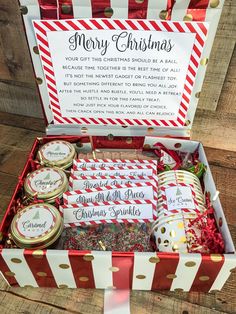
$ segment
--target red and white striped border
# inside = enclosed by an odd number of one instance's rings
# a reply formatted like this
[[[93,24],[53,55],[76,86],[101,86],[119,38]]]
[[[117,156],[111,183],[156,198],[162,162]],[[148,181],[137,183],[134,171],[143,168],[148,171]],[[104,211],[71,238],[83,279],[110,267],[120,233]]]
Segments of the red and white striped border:
[[[152,206],[153,214],[153,218],[152,220],[143,218],[144,219],[110,219],[96,220],[92,220],[87,222],[69,223],[64,223],[64,226],[67,227],[83,226],[92,225],[111,223],[147,223],[152,221],[156,219],[157,217],[157,213],[156,200],[126,200],[122,201],[104,202],[93,203],[73,204],[60,206],[59,210],[60,210],[62,214],[64,213],[64,209],[72,208],[73,209],[84,207],[96,207],[103,206],[122,205],[126,205],[139,204],[137,205],[146,204],[151,204]]]
[[[141,182],[139,183],[134,183],[118,185],[101,187],[94,188],[81,190],[72,191],[68,191],[63,194],[63,198],[64,204],[68,204],[68,198],[69,196],[85,194],[86,193],[97,192],[111,190],[115,190],[124,188],[141,187],[148,187],[146,186],[152,187],[153,191],[153,198],[157,203],[157,188],[156,184],[152,184],[151,182]]]
[[[139,164],[124,166],[112,167],[98,167],[82,168],[78,167],[74,162],[73,166],[73,170],[76,171],[80,171],[103,170],[127,170],[144,169],[153,169],[155,173],[156,171],[156,165],[154,164],[149,164],[137,165]]]
[[[73,190],[73,182],[77,180],[85,181],[86,180],[106,180],[110,179],[115,180],[119,179],[124,180],[140,180],[155,181],[156,183],[156,187],[158,184],[158,177],[156,176],[83,176],[77,177],[72,172],[69,178],[69,185]]]
[[[78,20],[47,20],[33,21],[36,36],[40,53],[43,68],[45,75],[52,113],[56,124],[105,125],[127,125],[131,126],[138,125],[152,126],[175,127],[184,126],[188,109],[190,102],[191,95],[204,44],[207,36],[207,27],[205,23],[201,22],[179,22],[167,21],[145,20],[89,19],[84,19]],[[68,118],[62,116],[57,90],[55,77],[47,35],[48,32],[63,31],[72,31],[95,30],[134,30],[185,33],[191,33],[196,34],[195,41],[191,55],[185,83],[177,119],[175,120],[136,119],[102,118],[86,118],[80,117]]]
[[[91,169],[90,164],[96,164],[94,163],[103,164],[110,164],[112,163],[127,164],[127,168],[131,164],[134,166],[140,166],[151,165],[156,167],[157,165],[157,160],[144,160],[146,159],[136,160],[118,159],[74,159],[73,162],[73,169],[76,165],[78,169],[78,164],[86,164],[86,167],[84,168],[90,167]],[[98,167],[100,168],[99,164]],[[120,167],[119,165],[118,167]]]
[[[189,184],[181,183],[176,184],[172,183],[168,184],[170,185],[165,186],[161,186],[160,188],[161,194],[163,201],[162,208],[167,211],[173,213],[179,213],[180,211],[180,210],[168,210],[166,194],[165,195],[165,190],[169,188],[170,187],[181,186],[190,187],[192,193],[193,201],[195,205],[195,211],[197,212],[201,212],[197,209],[198,207],[198,203],[196,199],[196,195],[193,188],[193,185]],[[185,208],[181,208],[182,213],[183,212],[193,212],[193,210],[191,209]]]

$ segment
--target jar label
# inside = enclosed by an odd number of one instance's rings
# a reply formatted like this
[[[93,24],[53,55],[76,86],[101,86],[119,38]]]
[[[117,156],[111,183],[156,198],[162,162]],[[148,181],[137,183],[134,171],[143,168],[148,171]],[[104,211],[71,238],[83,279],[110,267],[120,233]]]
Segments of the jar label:
[[[51,230],[55,223],[55,217],[50,210],[50,208],[46,206],[35,205],[34,207],[29,208],[25,211],[22,212],[16,223],[16,227],[19,233],[23,236],[29,238],[35,238],[47,233]]]
[[[42,154],[44,158],[50,161],[59,161],[64,159],[67,158],[70,153],[70,149],[68,145],[62,142],[56,141],[58,142],[52,142],[45,145],[42,149]]]
[[[63,179],[59,172],[51,168],[44,168],[42,169],[34,172],[29,180],[29,184],[31,189],[32,190],[39,193],[49,193],[57,189],[62,185],[63,181]]]

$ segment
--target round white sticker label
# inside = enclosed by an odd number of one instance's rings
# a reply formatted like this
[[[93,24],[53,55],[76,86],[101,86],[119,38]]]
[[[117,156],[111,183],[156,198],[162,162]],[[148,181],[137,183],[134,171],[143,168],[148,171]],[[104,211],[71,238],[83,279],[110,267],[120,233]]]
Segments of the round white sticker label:
[[[33,178],[30,179],[30,184],[32,189],[37,192],[40,193],[49,193],[60,187],[62,183],[62,178],[60,174],[56,171],[52,169],[47,168],[47,170],[40,171],[40,172],[36,174]]]
[[[45,147],[45,149],[43,149],[43,157],[50,161],[57,161],[65,159],[69,154],[70,153],[70,149],[69,146],[62,142],[54,142]]]
[[[33,238],[34,237],[38,237],[43,234],[45,233],[52,227],[53,223],[53,214],[46,208],[41,206],[41,207],[37,206],[39,207],[33,207],[28,210],[24,213],[22,214],[17,223],[17,228],[20,233],[24,236]]]

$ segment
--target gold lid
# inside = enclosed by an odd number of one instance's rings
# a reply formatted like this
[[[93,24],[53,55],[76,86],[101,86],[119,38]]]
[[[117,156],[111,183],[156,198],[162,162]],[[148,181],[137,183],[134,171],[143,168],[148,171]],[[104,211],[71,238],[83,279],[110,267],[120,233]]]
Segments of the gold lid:
[[[53,141],[49,142],[41,147],[38,152],[37,157],[41,164],[47,166],[55,166],[64,169],[66,169],[71,166],[72,162],[75,157],[76,153],[74,146],[70,143],[66,141],[58,140]]]
[[[24,208],[15,215],[13,219],[10,227],[12,239],[20,248],[44,248],[49,246],[58,239],[63,229],[63,221],[59,212],[54,206],[47,204],[43,203],[41,204],[35,204],[28,206]]]
[[[37,170],[33,172],[29,173],[25,180],[24,185],[25,192],[28,197],[32,199],[35,197],[46,201],[49,199],[54,199],[56,198],[68,189],[68,180],[66,175],[63,170],[57,168],[53,168],[45,167]]]

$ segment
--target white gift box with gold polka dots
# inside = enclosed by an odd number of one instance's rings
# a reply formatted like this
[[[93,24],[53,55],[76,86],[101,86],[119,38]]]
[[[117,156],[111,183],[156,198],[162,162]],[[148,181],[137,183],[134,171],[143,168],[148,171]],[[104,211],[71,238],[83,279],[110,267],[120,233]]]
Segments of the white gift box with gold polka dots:
[[[208,168],[204,178],[205,192],[209,192],[215,209],[215,218],[225,243],[225,254],[198,254],[188,253],[184,254],[161,252],[125,252],[58,250],[51,248],[46,250],[8,249],[0,245],[0,270],[8,285],[26,287],[90,288],[105,289],[110,288],[123,289],[150,290],[193,291],[209,291],[220,290],[236,266],[236,259],[235,250],[219,198],[202,145],[190,140],[190,132],[196,108],[199,98],[210,53],[224,1],[220,0],[200,0],[196,2],[186,0],[173,2],[171,6],[167,0],[156,1],[152,0],[137,1],[113,0],[98,1],[88,0],[79,1],[69,0],[64,4],[60,1],[48,1],[47,7],[37,0],[20,0],[20,7],[30,51],[47,126],[46,133],[51,136],[36,140],[31,151],[3,220],[0,227],[0,231],[3,239],[7,236],[10,224],[14,214],[12,209],[26,176],[32,169],[32,159],[36,155],[39,145],[57,138],[74,142],[80,143],[79,147],[86,148],[90,147],[93,141],[93,148],[120,149],[131,149],[152,148],[156,142],[162,143],[169,149],[179,150],[185,152],[193,152],[198,148],[200,159]],[[139,124],[135,125],[127,124],[118,125],[112,124],[101,125],[73,124],[54,124],[52,108],[49,104],[49,95],[45,76],[39,55],[40,48],[37,44],[32,24],[33,20],[59,20],[73,19],[95,18],[161,20],[168,21],[209,22],[208,36],[202,54],[200,62],[192,88],[190,103],[185,122],[183,126],[169,125],[165,127],[165,120],[161,126]]]

